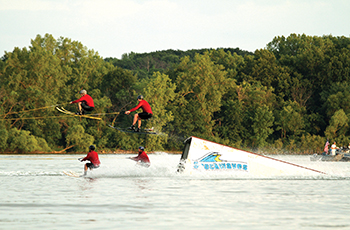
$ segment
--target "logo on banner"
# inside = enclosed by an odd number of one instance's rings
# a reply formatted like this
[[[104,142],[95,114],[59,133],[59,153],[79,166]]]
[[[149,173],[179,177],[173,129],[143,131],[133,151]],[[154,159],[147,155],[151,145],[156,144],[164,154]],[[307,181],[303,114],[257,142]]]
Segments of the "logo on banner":
[[[239,162],[223,160],[221,159],[222,155],[218,152],[210,152],[204,156],[194,161],[194,168],[198,170],[201,166],[206,170],[237,170],[248,171],[248,166],[246,162]]]

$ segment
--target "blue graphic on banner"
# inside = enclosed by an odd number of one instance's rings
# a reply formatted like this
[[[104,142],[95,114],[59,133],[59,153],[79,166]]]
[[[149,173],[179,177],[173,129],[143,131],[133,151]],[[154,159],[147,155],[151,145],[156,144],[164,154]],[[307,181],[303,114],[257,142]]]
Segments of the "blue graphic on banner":
[[[237,170],[248,171],[248,166],[246,162],[229,162],[225,160],[220,160],[221,155],[217,152],[211,152],[206,155],[205,156],[194,161],[194,169],[198,169],[201,165],[206,170]]]

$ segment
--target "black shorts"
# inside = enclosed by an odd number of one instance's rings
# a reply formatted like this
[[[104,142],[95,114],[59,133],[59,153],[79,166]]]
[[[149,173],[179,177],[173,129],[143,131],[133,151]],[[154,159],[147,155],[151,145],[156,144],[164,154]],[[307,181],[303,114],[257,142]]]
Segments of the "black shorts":
[[[85,101],[84,100],[81,104],[82,108],[86,111],[93,111],[94,109],[94,107],[91,107],[87,105]]]
[[[99,165],[97,166],[92,163],[86,163],[86,165],[89,169],[98,168],[99,168]]]
[[[153,114],[144,112],[140,113],[138,113],[138,116],[142,119],[147,119],[151,118]]]

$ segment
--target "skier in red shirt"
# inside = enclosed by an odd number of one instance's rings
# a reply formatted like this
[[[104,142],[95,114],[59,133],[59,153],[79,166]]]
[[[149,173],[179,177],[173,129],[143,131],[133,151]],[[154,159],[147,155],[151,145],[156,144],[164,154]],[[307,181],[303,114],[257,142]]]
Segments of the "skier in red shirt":
[[[97,152],[93,151],[95,150],[95,146],[94,145],[90,145],[92,146],[89,146],[89,151],[86,157],[78,160],[82,161],[80,162],[86,161],[90,161],[90,163],[86,163],[84,167],[84,177],[87,173],[88,167],[91,170],[100,166],[100,163],[99,158]]]
[[[94,109],[94,104],[93,100],[91,96],[86,93],[88,92],[84,89],[80,91],[81,97],[81,98],[74,101],[70,102],[70,104],[77,103],[78,103],[78,106],[79,110],[76,114],[82,115],[85,114],[85,111],[93,111]]]
[[[129,114],[134,111],[135,111],[141,107],[143,111],[142,113],[138,113],[134,115],[134,118],[132,126],[128,129],[135,130],[133,131],[138,132],[140,131],[141,123],[141,119],[148,119],[152,117],[153,115],[153,113],[149,104],[143,97],[144,96],[140,95],[136,98],[139,102],[137,106],[125,112],[125,114]],[[138,128],[135,128],[135,125],[137,121],[138,123]]]
[[[144,147],[140,146],[138,149],[138,156],[134,157],[130,157],[129,159],[131,159],[137,162],[137,164],[142,166],[145,167],[150,167],[150,163],[151,164],[149,159],[147,155],[144,150]]]

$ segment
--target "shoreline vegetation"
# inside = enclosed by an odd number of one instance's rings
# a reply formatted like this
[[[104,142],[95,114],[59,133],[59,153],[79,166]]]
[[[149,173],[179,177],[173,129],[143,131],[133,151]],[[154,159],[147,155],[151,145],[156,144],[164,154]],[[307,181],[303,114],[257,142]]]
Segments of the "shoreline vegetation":
[[[28,152],[24,153],[4,152],[0,152],[0,155],[85,155],[88,153],[86,152],[65,152],[56,151],[52,152]],[[96,152],[100,155],[104,155],[104,154],[108,155],[127,154],[138,154],[138,151],[132,151],[120,150],[117,150],[113,151],[98,151]],[[182,152],[176,151],[171,152],[163,151],[159,151],[160,152],[168,154],[182,155]],[[147,154],[157,154],[158,151],[153,151],[149,151],[151,152],[147,152]]]
[[[302,34],[291,34],[287,36],[277,36],[262,49],[250,52],[235,48],[220,48],[196,49],[184,51],[178,50],[166,50],[147,53],[124,53],[120,59],[112,57],[103,58],[96,52],[85,47],[81,42],[62,37],[56,39],[49,33],[31,40],[31,46],[22,48],[14,47],[13,52],[6,52],[0,59],[0,150],[7,153],[32,153],[65,154],[86,153],[87,147],[93,143],[99,150],[113,153],[123,149],[134,149],[141,145],[151,152],[182,152],[183,142],[188,136],[194,136],[228,146],[263,154],[306,154],[321,153],[327,140],[331,143],[336,142],[338,147],[350,145],[350,38],[343,36],[336,37],[331,35],[313,36]],[[152,108],[153,114],[152,119],[142,121],[142,128],[152,128],[161,135],[144,135],[120,132],[108,126],[127,128],[132,124],[134,113],[125,116],[125,111],[137,106],[137,95],[142,95]],[[79,91],[83,89],[94,99],[95,109],[89,115],[96,116],[99,120],[59,113],[54,107],[58,106],[75,113],[78,105],[68,103],[80,98]]]
[[[305,153],[296,152],[281,150],[273,149],[275,150],[263,150],[257,151],[246,149],[244,150],[246,151],[262,155],[312,155],[317,152],[303,152]],[[63,155],[83,155],[88,153],[86,152],[65,152],[61,151],[43,152],[36,151],[34,152],[17,153],[15,152],[0,152],[0,155],[48,155],[52,154]],[[96,152],[100,155],[107,154],[113,155],[114,154],[138,154],[138,151],[128,150],[102,150]],[[149,154],[156,154],[161,152],[162,153],[180,155],[182,154],[182,151],[169,151],[163,150],[165,151],[150,151],[146,153]],[[318,152],[319,155],[322,152]]]

